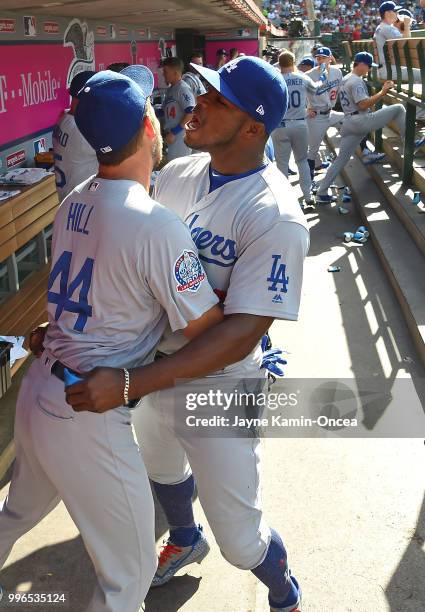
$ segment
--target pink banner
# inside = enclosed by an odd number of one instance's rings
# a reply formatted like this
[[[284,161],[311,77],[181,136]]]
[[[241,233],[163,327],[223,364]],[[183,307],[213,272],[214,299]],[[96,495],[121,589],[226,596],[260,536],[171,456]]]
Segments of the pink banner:
[[[99,70],[114,62],[142,63],[148,66],[154,74],[157,85],[161,52],[157,42],[140,42],[136,43],[124,42],[122,43],[94,44],[94,52],[82,57],[75,44],[69,45],[48,44],[26,45],[0,45],[1,52],[0,83],[0,148],[6,144],[42,130],[47,129],[55,124],[63,110],[69,106],[69,96],[67,92],[70,81],[75,74],[83,70],[92,69],[93,55],[95,68]],[[170,47],[174,44],[167,41],[166,46]]]
[[[27,45],[7,46],[1,47],[2,63],[0,71],[0,146],[6,143],[54,125],[63,110],[68,106],[69,98],[66,87],[66,81],[68,70],[73,58],[71,48],[45,44],[31,47]]]
[[[247,40],[239,39],[237,40],[206,41],[205,48],[206,60],[206,64],[215,68],[217,59],[217,55],[216,54],[218,49],[225,49],[229,53],[230,48],[237,48],[239,52],[244,54],[259,57],[259,44],[258,40]]]

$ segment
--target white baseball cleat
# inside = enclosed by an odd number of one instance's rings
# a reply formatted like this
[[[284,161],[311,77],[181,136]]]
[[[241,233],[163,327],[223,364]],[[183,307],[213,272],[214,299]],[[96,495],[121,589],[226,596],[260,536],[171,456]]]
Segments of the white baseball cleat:
[[[209,545],[203,533],[201,525],[199,528],[199,535],[196,541],[191,546],[177,546],[169,539],[163,547],[159,556],[158,567],[150,587],[156,587],[161,586],[168,582],[177,572],[185,566],[195,562],[200,563],[210,551]]]

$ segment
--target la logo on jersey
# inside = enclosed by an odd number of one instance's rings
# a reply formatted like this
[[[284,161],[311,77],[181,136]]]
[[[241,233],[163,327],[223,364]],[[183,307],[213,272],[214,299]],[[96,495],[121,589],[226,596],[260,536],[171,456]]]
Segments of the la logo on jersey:
[[[287,288],[289,283],[289,279],[286,275],[286,264],[281,263],[282,255],[272,255],[273,262],[271,271],[270,275],[267,279],[267,282],[271,283],[268,287],[268,291],[271,291],[276,294],[272,300],[275,303],[279,303],[283,301],[279,293],[287,293]]]
[[[176,261],[174,265],[174,274],[177,284],[176,288],[179,293],[186,291],[197,292],[202,282],[205,280],[206,276],[199,259],[195,253],[191,251],[183,251],[183,252]]]

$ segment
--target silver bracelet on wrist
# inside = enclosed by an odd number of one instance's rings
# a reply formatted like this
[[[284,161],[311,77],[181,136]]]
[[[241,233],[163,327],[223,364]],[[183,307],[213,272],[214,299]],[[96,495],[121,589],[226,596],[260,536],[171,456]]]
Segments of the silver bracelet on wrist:
[[[130,376],[128,370],[125,368],[123,368],[124,375],[125,377],[125,381],[123,393],[124,403],[126,406],[129,402],[129,395],[128,397],[130,382]]]

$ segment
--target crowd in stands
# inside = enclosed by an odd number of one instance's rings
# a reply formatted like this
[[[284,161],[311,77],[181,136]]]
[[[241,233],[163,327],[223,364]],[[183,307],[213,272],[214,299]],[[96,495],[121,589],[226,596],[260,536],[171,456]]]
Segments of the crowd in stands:
[[[347,34],[354,40],[370,38],[373,34],[380,21],[378,5],[370,0],[343,0],[339,2],[335,0],[314,0],[315,16],[320,22],[321,34],[337,32]],[[303,18],[307,20],[307,12],[305,0],[298,3],[292,3],[287,0],[263,0],[263,12],[270,22],[277,27],[282,27],[286,30],[289,19],[294,15],[301,14]],[[418,3],[407,1],[402,2],[403,6],[411,11],[417,21],[422,21],[422,10]]]

